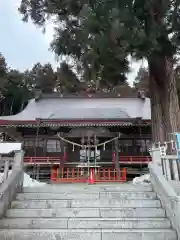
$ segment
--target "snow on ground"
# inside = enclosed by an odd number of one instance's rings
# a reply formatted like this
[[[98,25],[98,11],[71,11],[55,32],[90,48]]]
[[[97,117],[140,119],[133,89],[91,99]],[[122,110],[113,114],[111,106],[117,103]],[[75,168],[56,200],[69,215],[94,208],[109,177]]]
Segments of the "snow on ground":
[[[132,182],[134,183],[132,184],[149,184],[151,182],[150,179],[150,174],[146,174],[144,175],[143,175],[139,177],[135,177]]]
[[[46,185],[46,183],[40,182],[31,178],[28,174],[24,173],[24,178],[23,187],[33,187],[42,186]]]
[[[23,187],[33,187],[42,186],[46,185],[46,183],[40,182],[31,178],[28,174],[24,173],[24,176]],[[0,173],[0,183],[2,183],[4,179],[4,173]],[[8,177],[12,172],[12,171],[11,169],[8,173]]]
[[[10,153],[14,151],[21,150],[22,148],[22,143],[12,142],[0,142],[0,154],[6,154]]]

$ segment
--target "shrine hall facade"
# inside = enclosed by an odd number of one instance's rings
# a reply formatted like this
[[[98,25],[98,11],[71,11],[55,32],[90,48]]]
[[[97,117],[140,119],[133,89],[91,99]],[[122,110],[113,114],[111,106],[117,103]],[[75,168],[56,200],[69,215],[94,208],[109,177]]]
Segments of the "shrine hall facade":
[[[151,118],[150,99],[145,97],[127,98],[123,98],[112,95],[106,94],[100,96],[96,95],[82,96],[74,95],[68,96],[64,96],[56,94],[40,94],[37,98],[31,99],[25,109],[16,115],[8,116],[0,116],[0,123],[1,131],[5,136],[5,141],[10,137],[13,141],[22,142],[25,152],[25,162],[28,164],[60,164],[71,167],[77,166],[79,163],[84,164],[88,161],[92,164],[96,163],[102,166],[111,166],[116,165],[116,169],[119,165],[140,164],[147,163],[150,159],[148,151],[151,145]]]

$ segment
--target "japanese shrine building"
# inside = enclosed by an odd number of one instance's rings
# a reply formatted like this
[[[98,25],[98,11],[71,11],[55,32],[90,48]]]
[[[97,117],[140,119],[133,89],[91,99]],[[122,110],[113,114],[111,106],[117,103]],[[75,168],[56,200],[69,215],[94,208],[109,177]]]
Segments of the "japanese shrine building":
[[[122,98],[111,94],[80,96],[75,95],[71,96],[61,96],[58,94],[40,94],[37,98],[30,100],[27,106],[20,113],[10,116],[4,116],[0,117],[0,122],[1,132],[5,132],[6,138],[9,136],[15,141],[22,142],[25,150],[25,162],[33,163],[35,161],[41,164],[52,163],[52,164],[59,163],[70,166],[76,166],[79,162],[83,163],[87,161],[87,157],[91,162],[95,161],[104,166],[112,166],[113,152],[116,152],[116,156],[120,164],[140,164],[145,163],[150,159],[148,150],[151,144],[151,120],[150,99],[145,97],[127,98]]]

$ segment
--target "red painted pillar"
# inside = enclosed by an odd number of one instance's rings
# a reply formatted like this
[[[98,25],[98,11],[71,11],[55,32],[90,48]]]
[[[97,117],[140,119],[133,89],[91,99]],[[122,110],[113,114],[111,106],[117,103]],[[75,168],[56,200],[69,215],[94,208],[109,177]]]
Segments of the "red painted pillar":
[[[90,170],[89,180],[89,184],[94,184],[94,172],[92,168]]]
[[[60,167],[61,169],[64,168],[64,165],[67,160],[67,156],[66,147],[64,147],[64,150],[63,155],[61,160],[60,158]]]
[[[115,170],[116,162],[116,153],[117,152],[113,151],[112,156],[112,161],[113,167]]]
[[[126,168],[123,168],[122,170],[121,179],[124,183],[126,180]]]
[[[67,159],[67,157],[66,148],[64,148],[63,159],[64,163]]]
[[[51,182],[55,182],[57,180],[58,174],[58,168],[56,167],[52,167],[51,172]]]

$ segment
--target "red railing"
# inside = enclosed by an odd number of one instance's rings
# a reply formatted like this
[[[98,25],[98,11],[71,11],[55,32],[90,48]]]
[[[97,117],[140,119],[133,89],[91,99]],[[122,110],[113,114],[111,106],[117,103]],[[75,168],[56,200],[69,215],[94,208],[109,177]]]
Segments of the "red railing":
[[[51,162],[59,163],[63,160],[63,156],[59,156],[61,157],[24,157],[24,162],[27,163],[53,163]]]
[[[117,172],[114,168],[113,170],[109,168],[98,168],[95,175],[95,182],[125,182],[126,180],[126,170],[124,167],[121,171],[120,168]]]
[[[58,156],[60,157],[24,157],[24,162],[30,164],[35,164],[33,163],[40,164],[55,163],[59,164],[62,161],[64,161],[64,157],[62,156]],[[147,164],[152,161],[150,156],[120,156],[119,159],[120,159],[119,163],[122,164]],[[69,161],[68,163],[70,163]]]
[[[151,157],[149,156],[120,156],[119,159],[120,159],[119,163],[122,164],[147,164],[152,161]]]
[[[56,168],[52,168],[51,173],[51,182],[87,182],[87,177],[83,176],[83,168],[64,168],[60,169]]]
[[[64,168],[60,169],[56,168],[52,168],[51,173],[51,182],[57,183],[60,182],[66,183],[83,182],[83,183],[87,182],[93,184],[91,183],[102,182],[125,182],[126,180],[126,170],[124,167],[123,169],[118,171],[118,172],[109,168],[97,169],[98,170],[90,169],[89,175],[87,171],[82,168]]]

